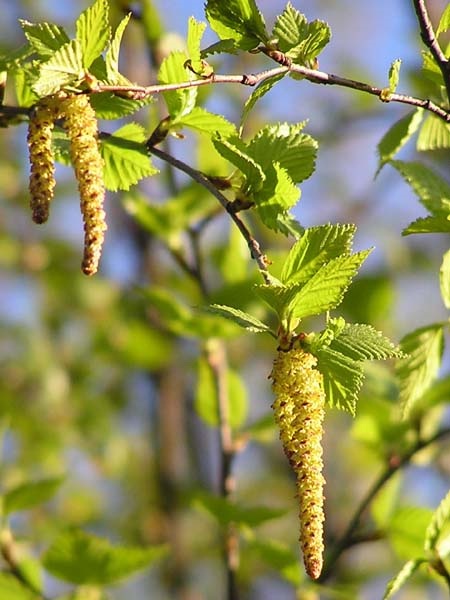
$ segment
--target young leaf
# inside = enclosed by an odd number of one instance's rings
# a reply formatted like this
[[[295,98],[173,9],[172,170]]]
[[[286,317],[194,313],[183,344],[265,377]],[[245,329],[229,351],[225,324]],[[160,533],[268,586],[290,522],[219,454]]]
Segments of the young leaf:
[[[315,353],[318,359],[317,368],[322,373],[323,377],[324,388],[328,404],[332,407],[348,411],[354,416],[356,409],[356,404],[363,380],[364,376],[361,363],[353,360],[329,348],[323,348]]]
[[[107,79],[109,83],[113,84],[120,81],[122,77],[119,71],[119,57],[120,47],[124,31],[130,21],[131,13],[128,13],[121,21],[115,31],[110,44],[105,54],[105,64],[107,75]]]
[[[400,347],[406,356],[398,360],[396,367],[396,372],[400,387],[400,400],[403,406],[403,412],[406,418],[411,412],[417,401],[430,386],[437,374],[441,364],[443,349],[443,324],[438,323],[420,328],[405,336],[400,343]]]
[[[377,175],[385,164],[389,162],[401,148],[405,145],[418,129],[423,119],[423,109],[419,108],[413,111],[395,123],[382,138],[377,147],[379,158],[379,162],[376,174]]]
[[[204,358],[200,358],[198,362],[197,379],[197,385],[194,406],[197,413],[205,423],[212,427],[216,427],[220,426],[218,393],[213,373],[209,364]],[[236,372],[228,369],[226,375],[229,414],[228,415],[229,425],[235,429],[239,428],[244,422],[246,418],[248,409],[247,393],[242,380]]]
[[[116,120],[132,114],[136,112],[153,101],[153,96],[148,96],[142,100],[134,100],[118,96],[110,92],[101,92],[90,95],[90,102],[96,113],[97,119]]]
[[[438,36],[442,33],[447,32],[450,27],[450,4],[448,5],[447,5],[443,12],[438,25],[436,32],[436,36]]]
[[[437,549],[438,541],[443,531],[450,523],[450,492],[448,492],[444,499],[443,499],[434,513],[426,531],[424,549],[427,552],[432,552]]]
[[[444,254],[442,263],[440,269],[440,290],[442,299],[446,308],[450,309],[450,249]]]
[[[246,178],[248,185],[255,189],[260,189],[266,178],[265,174],[262,168],[248,153],[247,147],[239,138],[235,137],[225,139],[218,137],[213,139],[214,146],[221,156],[230,162],[242,172]]]
[[[393,94],[396,90],[398,85],[400,69],[402,61],[401,59],[397,59],[392,62],[389,71],[389,92]]]
[[[96,0],[92,5],[82,12],[76,23],[76,38],[79,42],[82,50],[83,62],[83,68],[88,69],[96,58],[101,54],[106,47],[111,37],[111,28],[109,24],[109,6],[107,0]]]
[[[187,51],[191,64],[192,69],[197,73],[202,71],[201,55],[201,51],[200,47],[203,34],[206,28],[206,23],[200,22],[191,16],[188,22]]]
[[[113,191],[121,190],[129,190],[131,186],[135,184],[142,179],[153,175],[159,171],[152,164],[144,143],[146,137],[144,129],[139,125],[135,123],[130,123],[125,125],[113,134],[103,139],[100,148],[102,156],[105,162],[105,182],[106,188]]]
[[[450,222],[446,215],[439,215],[441,216],[432,217],[418,218],[410,224],[402,231],[402,235],[405,236],[413,234],[434,233],[450,233]]]
[[[18,580],[17,576],[4,572],[0,572],[0,599],[5,600],[36,600],[37,596],[35,592],[26,587]]]
[[[55,494],[63,482],[63,478],[52,478],[23,484],[5,493],[3,497],[3,514],[7,515],[15,511],[26,510],[44,503],[51,499]]]
[[[440,119],[433,115],[428,115],[424,121],[418,137],[416,147],[418,151],[430,151],[440,149],[446,149],[450,147],[450,129],[449,125]]]
[[[397,575],[393,578],[388,583],[382,600],[389,600],[406,582],[417,571],[421,564],[428,562],[423,558],[419,558],[412,560],[410,560],[404,564],[404,565]]]
[[[353,278],[371,250],[365,250],[349,256],[342,256],[333,259],[323,266],[303,285],[294,286],[299,290],[285,308],[285,313],[291,315],[293,319],[298,319],[319,314],[337,307],[341,302],[345,293]]]
[[[124,546],[114,546],[107,540],[79,530],[69,530],[60,534],[47,551],[43,558],[43,566],[48,572],[62,580],[77,584],[110,584],[132,575],[136,572],[146,568],[164,556],[168,550],[166,546],[128,547]]]
[[[163,84],[186,82],[195,76],[184,66],[188,59],[187,55],[181,51],[173,51],[163,61],[159,70],[158,77],[159,82]],[[187,89],[175,90],[164,92],[164,98],[166,102],[169,113],[172,119],[186,115],[194,108],[197,96],[197,88],[193,87]]]
[[[425,533],[432,516],[432,511],[426,507],[411,505],[404,505],[396,510],[391,520],[389,527],[386,532],[387,537],[391,543],[396,554],[401,558],[406,560],[412,557],[418,557],[423,555],[423,548]]]
[[[343,330],[331,343],[330,348],[356,361],[369,360],[378,360],[403,356],[401,350],[392,343],[389,339],[369,325],[365,324],[346,324]]]
[[[55,24],[45,22],[33,24],[25,20],[19,19],[19,22],[26,37],[33,51],[37,53],[43,59],[49,58],[65,44],[69,43],[70,40],[63,28]]]
[[[277,573],[297,588],[299,586],[303,576],[297,554],[293,551],[291,547],[274,540],[251,539],[247,544],[248,550],[255,551],[260,558]]]
[[[245,329],[252,332],[266,332],[270,334],[274,337],[276,337],[267,325],[251,315],[233,307],[214,304],[206,307],[202,307],[202,309],[210,313],[218,315],[228,319]]]
[[[292,247],[283,266],[280,278],[285,285],[307,281],[322,266],[330,260],[339,256],[349,254],[356,228],[353,224],[335,225],[328,224],[307,229],[299,240]]]
[[[220,39],[225,40],[230,39],[234,40],[235,47],[245,50],[249,50],[257,47],[260,42],[267,42],[268,38],[263,17],[257,7],[255,0],[228,0],[226,3],[221,0],[207,0],[205,7],[205,14],[212,29],[216,32]]]
[[[75,39],[63,45],[56,51],[48,61],[41,63],[39,71],[39,77],[33,86],[33,90],[40,96],[50,95],[69,85],[75,85],[83,78],[84,74],[82,62],[82,50],[79,41]]]
[[[183,127],[185,126],[203,133],[213,134],[217,134],[224,138],[237,135],[236,127],[224,117],[220,115],[212,113],[201,107],[194,107],[189,113],[182,116],[179,116],[172,122],[179,127]]]
[[[286,73],[284,73],[271,77],[263,81],[259,84],[248,98],[245,103],[241,119],[241,129],[248,115],[255,105],[257,101],[264,97],[272,88],[276,83],[285,77]]]
[[[284,510],[270,508],[265,506],[245,506],[216,495],[205,493],[197,493],[193,498],[193,502],[194,506],[208,512],[223,526],[232,523],[254,527],[273,519],[278,518],[286,513]]]

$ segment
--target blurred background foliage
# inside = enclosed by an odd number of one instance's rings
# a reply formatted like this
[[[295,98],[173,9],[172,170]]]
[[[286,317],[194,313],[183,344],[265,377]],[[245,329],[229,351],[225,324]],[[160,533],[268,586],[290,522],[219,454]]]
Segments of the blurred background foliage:
[[[243,333],[195,309],[207,301],[236,305],[261,318],[271,319],[250,289],[259,276],[244,243],[207,193],[165,164],[157,163],[162,174],[144,181],[130,193],[109,194],[106,207],[109,226],[100,275],[87,280],[80,272],[82,229],[75,183],[68,167],[58,166],[56,196],[48,225],[33,226],[28,210],[26,123],[0,131],[0,416],[1,438],[0,488],[5,492],[27,481],[60,476],[65,479],[54,500],[35,509],[13,514],[11,526],[22,552],[36,555],[50,543],[62,525],[78,526],[124,543],[147,545],[170,541],[170,554],[159,566],[111,591],[112,598],[186,599],[221,598],[225,583],[222,550],[223,509],[213,504],[220,487],[220,449],[208,370],[208,337],[226,338],[234,431],[242,450],[234,457],[235,499],[240,507],[265,507],[273,513],[242,515],[240,583],[244,599],[293,599],[298,585],[300,598],[316,598],[317,591],[305,581],[297,552],[297,511],[292,480],[270,415],[271,393],[267,379],[275,349],[273,339]],[[370,322],[396,340],[415,327],[447,318],[439,296],[438,268],[447,242],[441,235],[401,238],[401,230],[422,211],[412,192],[389,166],[375,180],[377,143],[389,126],[408,111],[404,107],[382,104],[357,92],[285,80],[262,101],[245,126],[248,135],[267,122],[310,120],[306,130],[321,142],[316,174],[302,186],[302,199],[294,214],[305,227],[334,220],[358,224],[358,248],[376,247],[346,299],[343,310],[348,321]],[[386,582],[409,557],[412,545],[448,488],[450,467],[447,441],[427,449],[393,479],[374,504],[372,517],[382,534],[389,515],[397,515],[387,537],[350,548],[320,593],[325,598],[380,599]],[[362,495],[389,458],[402,450],[414,434],[412,426],[400,422],[391,366],[370,365],[357,417],[330,411],[326,420],[325,449],[328,544],[344,530]],[[404,59],[399,91],[421,91],[415,74],[420,64],[420,41],[411,2],[304,1],[296,6],[310,18],[329,21],[334,37],[321,58],[320,69],[384,86],[392,59]],[[131,8],[141,17],[131,22],[122,46],[121,71],[140,85],[155,82],[158,63],[170,50],[183,45],[189,14],[203,20],[202,0],[112,2],[114,24]],[[87,2],[0,1],[0,49],[4,54],[24,41],[16,19],[59,22],[69,29]],[[189,132],[184,139],[169,139],[166,150],[207,172],[228,173],[205,139]],[[200,91],[204,105],[237,123],[249,89],[211,86]],[[252,55],[212,58],[218,73],[254,72],[269,67],[268,58]],[[252,230],[276,267],[290,245],[253,221]],[[446,598],[439,582],[418,575],[398,598]],[[136,117],[150,132],[167,112],[161,98]],[[442,396],[424,424],[431,429],[446,420]],[[281,0],[258,2],[268,22],[285,7]],[[134,215],[140,197],[155,207],[148,219]],[[446,174],[448,150],[435,157],[421,156]],[[428,2],[435,19],[442,13],[445,2]],[[183,266],[194,259],[202,273],[188,275]],[[66,588],[50,579],[50,594],[63,594]],[[408,160],[416,154],[412,143],[401,152]],[[118,123],[101,122],[105,132]],[[310,330],[324,324],[310,320]]]

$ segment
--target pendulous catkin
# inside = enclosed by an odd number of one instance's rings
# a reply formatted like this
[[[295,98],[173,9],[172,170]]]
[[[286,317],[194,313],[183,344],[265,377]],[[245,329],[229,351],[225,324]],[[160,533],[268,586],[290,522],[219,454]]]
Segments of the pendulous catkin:
[[[325,395],[323,387],[323,375],[316,369],[317,359],[313,355],[300,348],[293,348],[287,351],[279,350],[271,372],[272,386],[275,396],[273,407],[276,421],[280,429],[280,437],[284,451],[296,475],[298,496],[300,508],[300,539],[306,572],[311,578],[316,579],[320,576],[323,562],[323,541],[324,503],[323,488],[325,480],[322,474],[323,464],[321,443],[323,427]]]
[[[82,269],[86,275],[94,275],[97,271],[104,239],[104,232],[107,228],[103,206],[105,195],[103,168],[103,162],[98,145],[98,129],[95,113],[86,94],[79,94],[65,99],[61,105],[61,111],[64,116],[64,126],[70,140],[70,153],[80,194],[80,205],[84,223],[84,251]]]
[[[59,100],[54,96],[48,96],[38,101],[34,108],[29,120],[27,138],[31,168],[29,181],[30,203],[33,221],[40,224],[48,220],[50,203],[53,197],[55,185],[54,170],[54,157],[52,147],[52,134],[55,119],[59,116]]]

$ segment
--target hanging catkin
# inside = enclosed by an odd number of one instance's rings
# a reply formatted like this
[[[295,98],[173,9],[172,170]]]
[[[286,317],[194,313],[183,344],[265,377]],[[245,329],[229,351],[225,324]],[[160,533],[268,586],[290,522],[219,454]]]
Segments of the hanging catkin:
[[[54,121],[58,115],[59,100],[53,96],[49,96],[38,101],[33,110],[29,121],[27,138],[31,168],[29,181],[30,203],[33,221],[40,224],[48,220],[50,203],[53,197],[55,184],[54,171],[54,157],[52,147],[52,133],[54,126]]]
[[[279,350],[271,375],[275,400],[273,406],[275,417],[280,429],[280,437],[284,451],[296,475],[298,496],[300,508],[300,539],[306,571],[311,578],[316,579],[320,576],[323,560],[323,540],[324,504],[323,487],[325,482],[322,472],[323,467],[321,442],[323,427],[325,396],[323,386],[323,377],[316,368],[317,358],[300,348],[294,348],[287,351]]]
[[[104,238],[104,232],[107,228],[103,206],[105,194],[103,171],[103,160],[100,154],[98,144],[98,132],[96,116],[87,96],[82,94],[67,98],[63,103],[61,108],[64,115],[64,127],[67,131],[70,142],[70,153],[80,194],[80,205],[84,223],[84,253],[82,265],[83,272],[87,275],[94,275],[97,271]]]

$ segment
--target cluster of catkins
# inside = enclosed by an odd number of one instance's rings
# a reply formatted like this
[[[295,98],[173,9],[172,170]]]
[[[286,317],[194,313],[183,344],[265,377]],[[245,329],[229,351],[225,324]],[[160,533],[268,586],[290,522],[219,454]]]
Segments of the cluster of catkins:
[[[323,430],[325,395],[322,375],[316,368],[317,358],[298,346],[287,350],[279,349],[271,374],[272,385],[275,396],[273,407],[276,421],[280,429],[280,437],[284,451],[296,476],[300,512],[300,539],[306,572],[311,578],[316,579],[321,575],[324,548],[323,541],[324,503],[323,488],[325,481],[322,472],[323,466],[321,441]]]
[[[48,219],[50,203],[53,197],[55,184],[54,171],[54,157],[52,147],[52,133],[55,121],[60,119],[70,141],[70,154],[80,194],[80,203],[84,224],[84,253],[81,270],[87,275],[92,275],[97,272],[105,231],[107,229],[103,207],[105,192],[103,173],[103,160],[99,152],[97,120],[87,95],[79,94],[62,98],[55,95],[43,98],[36,103],[30,118],[27,138],[31,168],[29,183],[30,199],[33,220],[37,223],[43,223]]]

